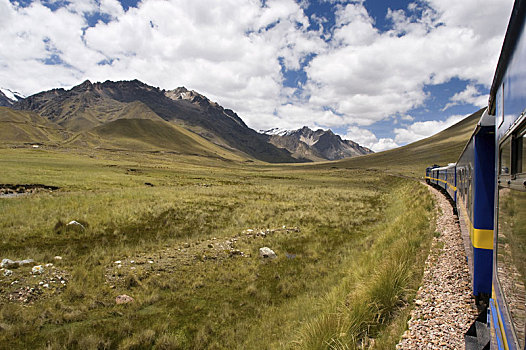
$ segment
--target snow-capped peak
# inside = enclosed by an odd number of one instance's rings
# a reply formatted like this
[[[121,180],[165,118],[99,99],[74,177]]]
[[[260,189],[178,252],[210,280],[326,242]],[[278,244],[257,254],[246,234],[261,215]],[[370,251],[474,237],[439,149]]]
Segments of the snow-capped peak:
[[[273,135],[284,136],[290,133],[291,131],[288,130],[283,128],[279,128],[275,127],[277,128],[273,128],[266,130],[259,130],[259,133],[269,135]]]
[[[17,92],[13,92],[12,90],[5,88],[0,87],[0,91],[9,99],[13,101],[17,101],[20,99],[26,98],[23,95]]]

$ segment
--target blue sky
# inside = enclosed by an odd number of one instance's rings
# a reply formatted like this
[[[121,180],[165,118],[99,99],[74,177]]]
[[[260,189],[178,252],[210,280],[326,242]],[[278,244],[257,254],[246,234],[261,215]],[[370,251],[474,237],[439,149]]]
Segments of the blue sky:
[[[151,85],[167,89],[186,86],[237,112],[249,126],[257,130],[277,127],[291,129],[307,126],[314,128],[330,128],[342,136],[378,151],[406,144],[431,135],[462,119],[485,105],[513,2],[509,0],[409,0],[378,1],[310,0],[122,0],[0,0],[0,35],[5,39],[0,42],[0,86],[28,95],[56,87],[70,88],[86,79],[94,81],[139,79]]]

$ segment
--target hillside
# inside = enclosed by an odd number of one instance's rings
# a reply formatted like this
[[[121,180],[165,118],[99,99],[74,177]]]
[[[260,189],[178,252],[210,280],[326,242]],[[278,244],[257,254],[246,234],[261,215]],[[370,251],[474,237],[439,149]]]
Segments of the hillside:
[[[138,151],[162,151],[181,154],[202,156],[209,157],[217,157],[240,161],[244,159],[228,151],[179,126],[169,123],[159,118],[159,120],[151,119],[137,119],[125,118],[115,120],[96,127],[88,131],[82,132],[67,140],[66,144],[82,147],[93,147],[109,149],[131,150]]]
[[[17,111],[7,107],[0,107],[0,144],[6,144],[13,145],[27,143],[57,143],[65,139],[69,135],[67,131],[55,124],[33,112],[23,111]]]
[[[452,162],[456,162],[482,114],[483,108],[454,125],[430,137],[399,148],[369,155],[328,163],[317,165],[323,167],[356,168],[379,169],[414,177],[421,177],[425,172],[426,167],[434,164],[445,165]]]

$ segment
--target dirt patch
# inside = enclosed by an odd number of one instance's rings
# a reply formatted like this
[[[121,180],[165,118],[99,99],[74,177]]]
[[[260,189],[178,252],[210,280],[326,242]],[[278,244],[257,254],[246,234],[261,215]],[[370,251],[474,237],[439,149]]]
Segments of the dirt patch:
[[[62,293],[67,286],[71,275],[61,266],[56,266],[52,263],[44,263],[46,264],[36,265],[32,264],[17,268],[10,269],[4,268],[0,268],[0,302],[8,302],[26,304],[31,304],[38,300]],[[34,266],[41,266],[37,274],[33,269]]]
[[[49,192],[55,191],[59,189],[59,187],[40,184],[0,184],[0,197],[14,197],[18,196],[31,194],[44,191]]]

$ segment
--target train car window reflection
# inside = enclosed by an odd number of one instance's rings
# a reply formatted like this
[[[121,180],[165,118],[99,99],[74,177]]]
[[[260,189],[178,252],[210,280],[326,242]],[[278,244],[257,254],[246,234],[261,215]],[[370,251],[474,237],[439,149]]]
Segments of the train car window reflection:
[[[504,175],[508,175],[510,174],[511,162],[511,144],[510,139],[507,139],[502,145],[499,152],[499,170],[500,168],[499,174]]]
[[[520,135],[516,138],[515,153],[516,164],[515,167],[515,173],[526,173],[526,149],[525,151],[526,144],[525,140],[526,136],[526,128],[525,128],[518,134]]]
[[[509,188],[501,187],[499,191],[497,254],[497,271],[499,283],[508,306],[508,310],[521,350],[524,346],[526,318],[526,215],[524,217],[522,208],[526,207],[526,192],[515,190]]]

